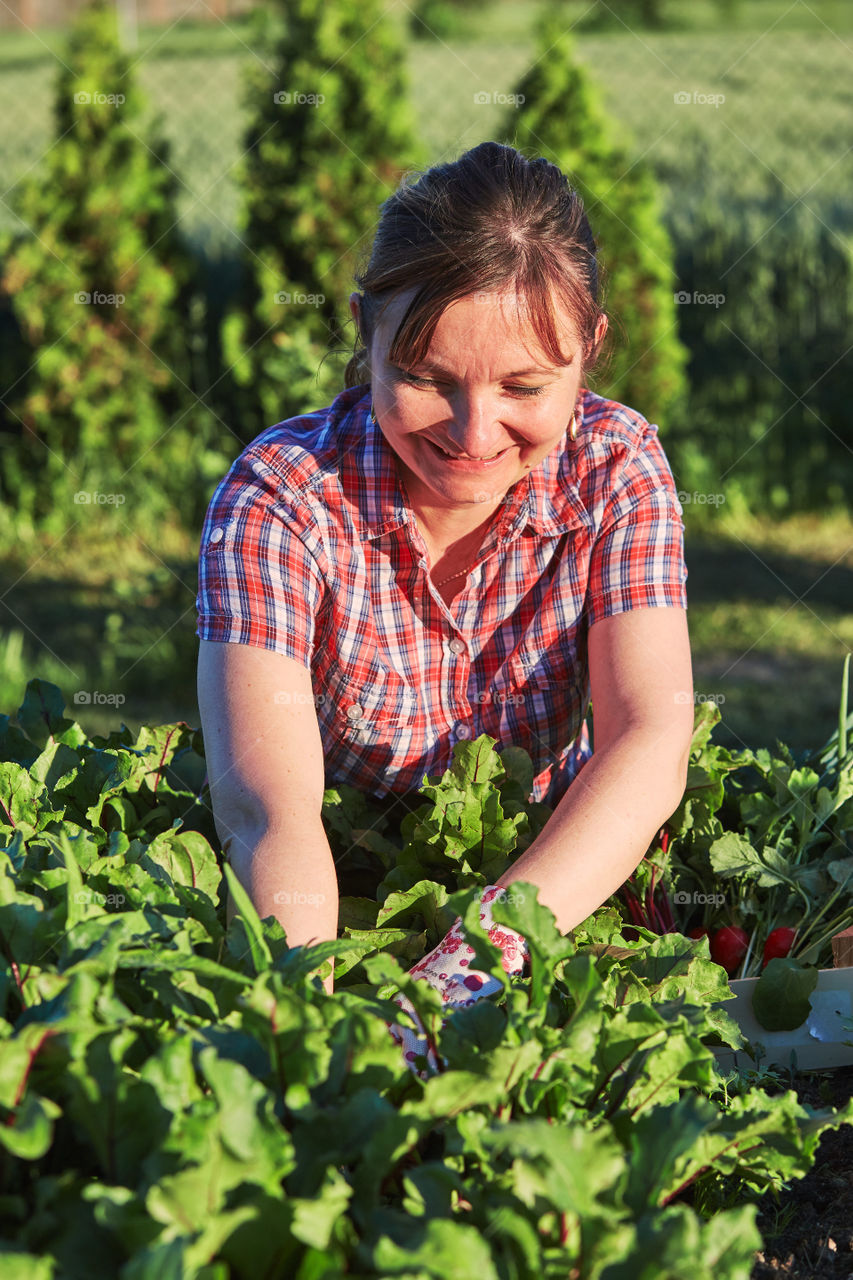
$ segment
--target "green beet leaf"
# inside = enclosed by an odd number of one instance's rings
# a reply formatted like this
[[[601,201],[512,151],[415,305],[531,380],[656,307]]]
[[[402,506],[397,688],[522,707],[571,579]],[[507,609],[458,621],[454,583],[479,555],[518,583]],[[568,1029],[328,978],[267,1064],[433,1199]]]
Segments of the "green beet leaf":
[[[787,957],[781,958],[777,957],[770,960],[759,977],[752,994],[752,1008],[758,1022],[769,1031],[793,1030],[805,1022],[811,1011],[810,996],[818,981],[818,969],[812,965],[804,965],[796,960]]]
[[[65,821],[61,826],[57,823],[52,823],[49,828],[41,832],[30,843],[31,855],[42,849],[47,851],[49,862],[55,865],[66,865],[66,856],[70,852],[78,868],[82,871],[87,871],[97,859],[101,858],[109,847],[104,838],[104,834],[95,832],[74,822]]]
[[[421,1224],[410,1224],[405,1244],[397,1244],[388,1235],[381,1239],[373,1251],[373,1264],[381,1274],[389,1276],[412,1274],[414,1266],[420,1269],[413,1274],[421,1274],[433,1280],[499,1280],[499,1275],[488,1244],[480,1232],[473,1226],[444,1219],[433,1219]]]
[[[8,857],[0,850],[0,931],[5,959],[19,967],[41,963],[48,954],[61,931],[65,916],[65,905],[59,902],[53,909],[46,909],[42,900],[17,887]]]
[[[318,1250],[327,1250],[340,1217],[346,1212],[354,1191],[337,1169],[330,1167],[325,1170],[323,1181],[316,1194],[309,1199],[289,1198],[289,1206],[292,1212],[292,1232],[295,1238]]]
[[[50,793],[58,786],[73,779],[82,762],[81,752],[63,742],[51,741],[44,749],[30,767],[30,774],[34,779],[43,783]]]
[[[171,884],[181,884],[202,891],[215,901],[222,877],[214,851],[202,833],[191,831],[181,832],[169,831],[156,836],[147,847],[146,851],[138,860],[156,878],[160,878]]]
[[[733,832],[728,832],[713,842],[710,848],[710,861],[713,870],[723,876],[728,877],[738,875],[759,878],[764,870],[764,865],[758,852],[747,837]]]
[[[205,1046],[199,1053],[198,1066],[214,1095],[218,1107],[217,1126],[220,1141],[231,1157],[247,1166],[241,1177],[274,1188],[282,1176],[292,1168],[292,1146],[274,1113],[275,1096],[240,1063],[220,1057],[212,1046]]]
[[[623,1258],[605,1267],[600,1273],[601,1280],[734,1280],[749,1280],[753,1268],[756,1250],[761,1247],[762,1240],[755,1224],[756,1206],[748,1205],[719,1214],[709,1223],[703,1223],[686,1205],[676,1204],[646,1215],[638,1221],[633,1241]]]
[[[235,909],[246,938],[247,946],[256,973],[260,973],[272,964],[272,954],[266,941],[260,919],[251,900],[230,865],[226,863],[223,868],[228,890],[234,901]],[[237,917],[232,923],[237,923]]]
[[[490,781],[499,781],[506,773],[501,757],[495,748],[495,740],[484,733],[477,738],[469,741],[461,741],[454,746],[452,763],[443,776],[442,782],[449,782],[452,778],[464,789]],[[422,788],[426,791],[430,788]]]
[[[625,1199],[638,1217],[650,1208],[664,1203],[694,1171],[692,1160],[700,1138],[718,1123],[719,1110],[709,1100],[688,1093],[664,1106],[658,1106],[639,1115],[631,1123],[619,1126],[620,1135],[632,1157],[629,1163]]]
[[[44,785],[30,775],[25,766],[12,762],[0,763],[0,833],[12,834],[17,829],[27,837],[32,835],[53,816],[62,817],[62,812],[53,813]]]
[[[340,929],[352,929],[361,930],[375,927],[379,908],[377,902],[371,898],[341,895],[339,899],[338,921]]]
[[[557,1210],[573,1213],[591,1222],[602,1213],[602,1206],[610,1204],[610,1213],[621,1200],[626,1171],[623,1151],[610,1132],[603,1129],[590,1130],[577,1123],[551,1125],[543,1118],[531,1118],[509,1125],[492,1124],[482,1137],[483,1145],[493,1158],[506,1163],[516,1192],[527,1204],[539,1196]]]
[[[5,1280],[53,1280],[56,1276],[56,1259],[48,1255],[36,1255],[22,1250],[14,1249],[7,1244],[0,1242],[0,1272]]]
[[[75,727],[75,722],[64,717],[64,700],[59,687],[37,678],[27,682],[24,699],[16,714],[17,723],[33,743],[42,746],[51,738],[57,738]]]
[[[437,943],[454,923],[449,910],[443,910],[447,903],[448,893],[444,886],[432,880],[421,880],[406,891],[389,893],[383,902],[376,916],[375,925],[402,927],[406,925],[413,927],[417,925],[426,926]]]
[[[0,1125],[0,1145],[14,1156],[31,1161],[39,1159],[47,1153],[53,1141],[54,1121],[61,1113],[61,1109],[52,1099],[40,1097],[28,1092],[15,1109],[11,1121]]]
[[[40,754],[39,749],[16,725],[12,724],[10,716],[0,714],[0,761],[17,763],[28,769]]]
[[[502,749],[499,753],[500,762],[506,774],[506,778],[503,782],[499,782],[502,794],[506,794],[511,784],[517,788],[518,794],[525,797],[532,791],[534,779],[534,768],[531,757],[523,748],[511,745]]]

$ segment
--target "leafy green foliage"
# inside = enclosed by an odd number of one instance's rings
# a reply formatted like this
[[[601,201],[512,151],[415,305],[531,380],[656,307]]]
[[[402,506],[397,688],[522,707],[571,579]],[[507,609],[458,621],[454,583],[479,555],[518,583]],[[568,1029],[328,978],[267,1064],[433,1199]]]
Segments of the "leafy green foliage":
[[[690,938],[640,929],[626,938],[617,911],[605,906],[565,937],[534,886],[519,881],[494,907],[495,918],[524,932],[531,952],[530,975],[510,981],[478,920],[478,889],[529,840],[531,812],[515,791],[527,774],[517,750],[498,754],[487,737],[457,747],[452,769],[423,786],[424,806],[378,846],[392,873],[395,846],[406,885],[346,903],[352,921],[333,942],[291,949],[275,918],[260,919],[215,844],[199,734],[184,724],[119,730],[91,742],[65,712],[58,689],[34,679],[15,717],[0,720],[0,1189],[5,1213],[4,1275],[117,1274],[137,1280],[155,1276],[276,1276],[545,1277],[747,1280],[759,1240],[753,1204],[701,1214],[694,1206],[775,1188],[809,1169],[820,1134],[853,1114],[801,1108],[794,1094],[732,1089],[716,1068],[712,1043],[740,1046],[743,1037],[719,1004],[730,993],[725,975]],[[502,995],[444,1015],[437,993],[405,972],[460,913],[478,965],[500,977]],[[405,990],[438,1044],[443,1070],[423,1082],[407,1069],[385,1023],[404,1016],[389,997]],[[325,796],[323,818],[341,844],[371,810],[334,789]],[[316,969],[328,957],[335,965],[336,994],[327,996]],[[234,897],[235,919],[225,923],[224,880]],[[409,883],[420,853],[432,878]]]
[[[805,1022],[811,1011],[809,997],[817,984],[818,972],[814,966],[804,967],[789,959],[779,957],[770,960],[759,978],[753,993],[752,1006],[757,1020],[768,1030],[773,1031],[794,1029]]]
[[[607,311],[619,329],[611,364],[603,378],[601,393],[634,407],[657,424],[666,425],[674,417],[685,392],[686,351],[675,334],[673,248],[663,222],[661,200],[651,171],[642,161],[631,163],[626,145],[602,107],[598,93],[574,55],[574,44],[558,2],[544,8],[538,27],[540,55],[515,89],[523,103],[505,119],[504,135],[512,134],[512,144],[528,153],[542,154],[561,168],[582,197],[600,253],[599,259],[607,285],[605,299]]]
[[[824,748],[796,757],[780,742],[775,749],[729,751],[710,742],[710,732],[720,713],[715,704],[706,704],[697,714],[687,785],[682,803],[666,824],[672,838],[663,864],[665,881],[675,906],[679,926],[686,929],[700,921],[710,927],[739,924],[753,935],[741,977],[759,972],[766,937],[779,926],[797,929],[790,959],[821,968],[832,964],[831,938],[853,923],[853,859],[849,854],[853,822],[853,754],[846,749],[846,689],[839,729]]]
[[[55,91],[56,142],[47,150],[40,168],[19,184],[13,203],[21,227],[4,250],[0,290],[11,296],[19,337],[8,387],[5,447],[0,448],[0,488],[5,499],[40,523],[79,521],[87,503],[109,503],[134,522],[135,499],[144,494],[147,521],[178,506],[188,520],[201,519],[201,482],[218,474],[225,459],[209,447],[213,437],[209,416],[190,393],[194,286],[191,263],[177,233],[177,180],[170,168],[168,146],[158,138],[139,136],[143,105],[133,79],[131,60],[117,48],[115,8],[94,0],[72,30]]]

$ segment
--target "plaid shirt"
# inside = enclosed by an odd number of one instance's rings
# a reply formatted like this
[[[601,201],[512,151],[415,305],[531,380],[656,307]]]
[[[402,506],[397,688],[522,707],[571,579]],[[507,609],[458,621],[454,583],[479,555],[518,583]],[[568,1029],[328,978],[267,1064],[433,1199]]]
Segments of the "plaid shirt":
[[[555,804],[591,753],[585,719],[589,701],[587,632],[596,619],[636,607],[686,606],[682,511],[656,428],[635,411],[583,389],[579,401],[577,442],[567,437],[508,492],[460,594],[449,608],[430,582],[426,549],[388,444],[370,420],[370,387],[365,385],[341,391],[332,405],[266,428],[237,458],[210,498],[199,554],[198,636],[205,640],[256,645],[283,653],[309,667],[324,752],[327,787],[344,781],[375,797],[410,792],[450,765],[454,743],[487,733],[502,746],[521,745],[534,760],[533,798]],[[284,688],[276,698],[284,716],[291,694]]]

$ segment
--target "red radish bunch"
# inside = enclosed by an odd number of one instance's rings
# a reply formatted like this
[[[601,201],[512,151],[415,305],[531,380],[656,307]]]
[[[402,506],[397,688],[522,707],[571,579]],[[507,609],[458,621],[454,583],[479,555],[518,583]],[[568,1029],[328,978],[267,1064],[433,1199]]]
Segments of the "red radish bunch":
[[[749,945],[749,937],[743,929],[737,926],[724,926],[712,934],[706,926],[696,926],[690,930],[688,936],[695,939],[705,936],[709,937],[712,959],[723,967],[730,976],[734,974],[747,952]],[[781,926],[772,930],[768,936],[763,949],[763,968],[772,958],[783,958],[789,954],[797,934],[797,929]]]

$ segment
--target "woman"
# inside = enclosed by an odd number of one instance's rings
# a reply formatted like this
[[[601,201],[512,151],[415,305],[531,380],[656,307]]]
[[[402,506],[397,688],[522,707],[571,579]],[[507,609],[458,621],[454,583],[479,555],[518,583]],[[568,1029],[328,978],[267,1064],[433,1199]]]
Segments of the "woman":
[[[533,882],[565,933],[584,919],[628,878],[683,793],[694,716],[680,508],[656,427],[632,409],[594,394],[584,384],[603,348],[608,322],[599,304],[595,243],[580,199],[555,165],[488,141],[449,164],[438,165],[385,201],[370,260],[349,302],[361,342],[347,368],[345,389],[330,407],[270,427],[244,450],[214,493],[205,522],[200,555],[198,693],[217,831],[260,916],[276,915],[293,945],[337,937],[336,873],[320,816],[323,787],[343,780],[377,797],[408,793],[449,764],[455,742],[483,734],[526,748],[536,764],[532,797],[557,806],[545,829],[481,900],[481,920],[491,929],[490,902],[517,879]],[[466,969],[469,952],[456,927],[413,971],[438,987],[449,1004],[486,994],[496,983]],[[508,972],[521,971],[525,939],[504,927],[494,931]],[[591,696],[595,712],[594,755],[583,724]],[[411,1033],[404,1046],[412,1066],[425,1044]]]

